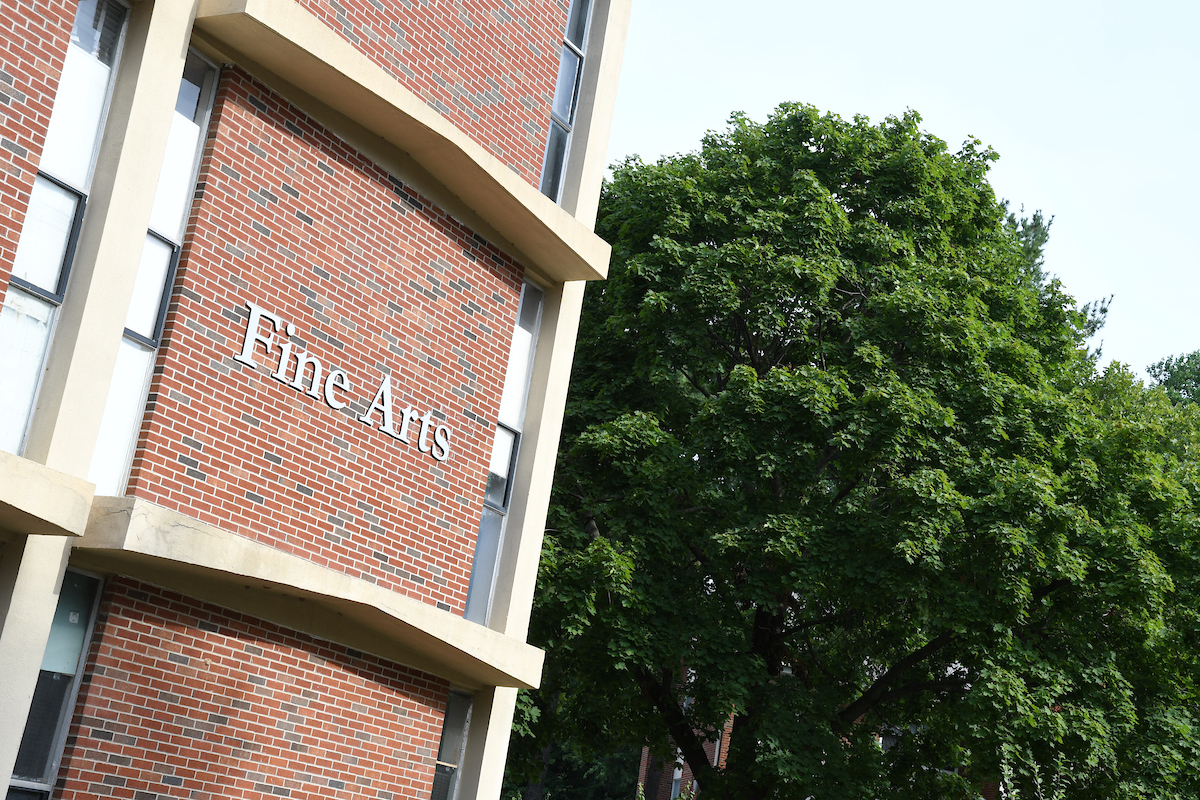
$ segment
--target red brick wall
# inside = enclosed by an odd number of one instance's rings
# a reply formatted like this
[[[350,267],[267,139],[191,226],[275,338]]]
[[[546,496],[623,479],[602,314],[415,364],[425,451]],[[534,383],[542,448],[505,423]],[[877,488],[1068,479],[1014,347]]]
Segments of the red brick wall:
[[[382,3],[365,0],[301,0],[302,4],[353,45],[532,184],[539,183],[548,130],[550,111],[566,20],[568,0],[388,0]]]
[[[131,479],[130,493],[457,613],[463,608],[500,392],[521,284],[521,269],[488,244],[242,73],[231,69],[222,80],[195,204]],[[338,411],[269,377],[280,357],[256,350],[257,370],[237,362],[247,324],[246,300],[265,306],[297,326],[295,337],[329,366],[345,368],[354,384],[352,407]],[[403,443],[357,421],[378,387],[382,368],[390,370],[397,416],[411,399],[420,410],[438,409],[451,431],[452,455],[440,463],[415,445]]]
[[[107,584],[84,683],[75,710],[55,797],[70,800],[101,797],[290,798],[294,800],[361,797],[429,797],[448,686],[440,679],[143,584],[117,578]]]
[[[40,157],[73,21],[76,3],[66,0],[5,0],[0,6],[0,292],[7,285],[33,182]]]
[[[647,800],[669,800],[674,780],[675,763],[654,756],[648,747],[643,749],[639,771],[638,782]],[[727,765],[728,747],[733,727],[734,715],[731,714],[725,722],[718,740],[703,742],[703,749],[712,764],[714,753],[718,754],[716,765],[722,771]],[[684,762],[682,766],[682,774],[680,782],[681,793],[695,780],[691,768]]]

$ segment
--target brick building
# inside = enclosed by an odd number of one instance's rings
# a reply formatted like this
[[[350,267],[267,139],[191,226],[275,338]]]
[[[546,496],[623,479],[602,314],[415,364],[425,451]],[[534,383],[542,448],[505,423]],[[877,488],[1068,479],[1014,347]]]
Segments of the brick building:
[[[630,0],[13,0],[0,7],[0,669],[0,769],[10,798],[497,798],[517,689],[538,685],[543,654],[524,641],[584,281],[604,278],[609,248],[592,233]]]
[[[637,783],[644,800],[674,800],[679,797],[696,796],[699,792],[699,785],[690,767],[680,756],[673,762],[654,755],[648,747],[642,750]],[[722,771],[726,767],[729,742],[733,726],[733,718],[731,714],[716,739],[703,742],[703,749],[710,763]]]

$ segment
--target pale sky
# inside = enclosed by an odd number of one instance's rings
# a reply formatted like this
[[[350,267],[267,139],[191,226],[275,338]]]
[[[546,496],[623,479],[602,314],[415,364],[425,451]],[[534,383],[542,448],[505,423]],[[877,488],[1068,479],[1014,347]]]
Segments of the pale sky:
[[[923,115],[923,128],[957,149],[972,134],[1000,152],[989,178],[999,197],[1054,216],[1046,266],[1080,302],[1115,295],[1106,327],[1100,334],[1104,358],[1127,362],[1139,372],[1164,356],[1200,349],[1200,255],[1190,241],[1200,204],[1200,0],[1126,2],[885,0],[814,2],[803,0],[635,0],[609,149],[609,163],[635,152],[647,161],[697,148],[704,131],[721,128],[736,109],[761,122],[782,101],[804,102],[848,118],[859,112],[876,121],[911,107]]]

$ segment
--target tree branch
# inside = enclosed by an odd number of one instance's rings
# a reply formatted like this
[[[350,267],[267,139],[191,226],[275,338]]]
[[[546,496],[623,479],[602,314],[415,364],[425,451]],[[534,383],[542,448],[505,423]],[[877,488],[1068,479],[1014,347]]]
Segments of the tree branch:
[[[689,723],[670,689],[670,673],[665,671],[661,680],[655,677],[646,669],[638,668],[630,671],[643,694],[656,709],[668,728],[669,735],[682,754],[696,779],[703,785],[710,783],[716,773],[709,761],[700,737]]]
[[[841,711],[838,716],[843,724],[851,724],[877,705],[888,690],[905,672],[949,643],[953,638],[953,632],[945,632],[898,661],[872,684],[860,697]]]
[[[812,627],[837,622],[850,616],[855,612],[849,611],[837,613],[816,619],[803,622],[786,629],[782,633],[783,637],[787,637]]]
[[[1032,593],[1034,602],[1039,601],[1055,591],[1073,585],[1069,579],[1058,579],[1044,586],[1034,590]]]
[[[835,507],[858,486],[861,480],[861,473],[856,475],[854,479],[840,490],[830,503],[830,508]]]
[[[700,564],[705,565],[709,565],[709,560],[705,554],[695,546],[693,542],[686,542],[685,545]]]
[[[965,679],[944,679],[940,680],[923,681],[907,684],[887,692],[879,699],[879,704],[887,703],[909,695],[924,691],[960,691],[965,692],[969,682]]]

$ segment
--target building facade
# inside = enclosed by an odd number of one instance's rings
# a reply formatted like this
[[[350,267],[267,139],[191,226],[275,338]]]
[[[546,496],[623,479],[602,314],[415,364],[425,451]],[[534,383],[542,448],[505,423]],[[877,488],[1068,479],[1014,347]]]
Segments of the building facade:
[[[631,0],[13,0],[0,9],[0,643],[0,768],[9,798],[497,798],[518,688],[538,685],[543,655],[525,639],[584,282],[604,278],[609,250],[592,232]]]
[[[646,746],[641,753],[637,784],[643,800],[673,800],[680,797],[692,797],[699,793],[699,784],[687,762],[679,754],[673,763],[655,755]],[[714,740],[704,742],[702,746],[709,762],[720,770],[726,769],[729,739],[732,733],[733,719],[732,715]]]

